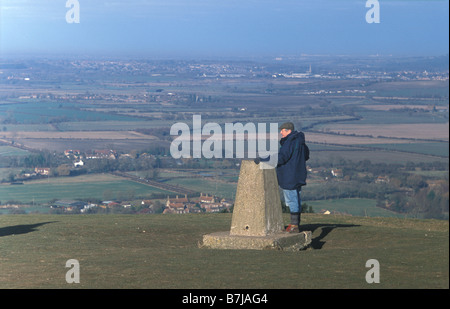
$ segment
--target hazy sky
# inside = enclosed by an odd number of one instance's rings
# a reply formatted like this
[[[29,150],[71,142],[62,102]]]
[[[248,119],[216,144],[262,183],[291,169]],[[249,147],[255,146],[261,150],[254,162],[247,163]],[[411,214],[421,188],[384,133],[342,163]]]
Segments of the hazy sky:
[[[366,0],[126,0],[78,0],[80,23],[67,23],[66,14],[70,9],[66,7],[66,0],[0,0],[0,53],[35,53],[92,54],[152,56],[228,56],[324,54],[442,55],[448,53],[449,39],[449,0],[418,1],[412,0],[379,0],[380,23],[367,23],[366,18]]]

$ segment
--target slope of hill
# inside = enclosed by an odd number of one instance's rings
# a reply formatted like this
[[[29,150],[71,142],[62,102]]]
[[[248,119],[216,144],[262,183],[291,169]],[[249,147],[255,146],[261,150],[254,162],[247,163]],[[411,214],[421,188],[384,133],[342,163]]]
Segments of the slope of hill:
[[[0,215],[0,288],[138,288],[167,289],[232,289],[365,288],[449,288],[449,221],[384,218],[374,218],[309,214],[304,215],[303,228],[313,231],[313,240],[310,249],[298,252],[238,250],[212,250],[197,247],[203,235],[212,232],[230,230],[231,214],[198,214],[190,215]],[[68,259],[76,259],[80,266],[80,283],[66,283],[66,273],[72,269],[65,266]],[[366,273],[372,269],[365,266],[368,259],[376,259],[380,266],[380,283],[366,283]]]

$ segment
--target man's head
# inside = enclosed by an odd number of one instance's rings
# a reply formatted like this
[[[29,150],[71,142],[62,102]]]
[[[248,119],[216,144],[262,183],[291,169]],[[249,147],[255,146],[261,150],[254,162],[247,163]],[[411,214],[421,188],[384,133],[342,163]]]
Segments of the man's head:
[[[280,133],[282,137],[283,138],[284,138],[288,135],[293,131],[294,131],[294,124],[291,122],[288,122],[284,123],[279,127]]]

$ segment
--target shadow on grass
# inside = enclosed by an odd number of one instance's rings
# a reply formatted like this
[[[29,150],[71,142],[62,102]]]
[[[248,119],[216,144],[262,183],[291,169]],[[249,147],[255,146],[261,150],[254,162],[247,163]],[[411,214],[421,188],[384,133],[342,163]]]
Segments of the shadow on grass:
[[[316,249],[321,249],[326,242],[322,240],[333,230],[333,229],[338,228],[359,227],[361,225],[347,224],[307,224],[303,225],[300,225],[300,231],[311,231],[314,235],[314,231],[320,228],[321,232],[319,236],[313,238],[311,242],[311,248]]]
[[[25,225],[17,225],[8,227],[4,227],[0,228],[0,237],[12,235],[25,234],[36,231],[38,227],[42,226],[43,225],[53,223],[58,221],[51,221],[49,222],[45,222],[33,224]]]

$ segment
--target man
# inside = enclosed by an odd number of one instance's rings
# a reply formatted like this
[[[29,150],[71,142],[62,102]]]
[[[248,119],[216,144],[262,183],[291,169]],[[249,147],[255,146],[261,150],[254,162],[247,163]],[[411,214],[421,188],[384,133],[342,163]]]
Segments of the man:
[[[283,192],[285,202],[290,210],[290,223],[286,229],[287,232],[294,233],[299,232],[299,226],[301,218],[301,213],[302,209],[301,202],[301,187],[306,185],[307,170],[306,169],[306,162],[309,158],[309,150],[305,143],[305,137],[303,132],[295,131],[294,126],[292,122],[286,122],[279,127],[281,136],[279,153],[278,154],[278,163],[276,169],[278,182]]]

